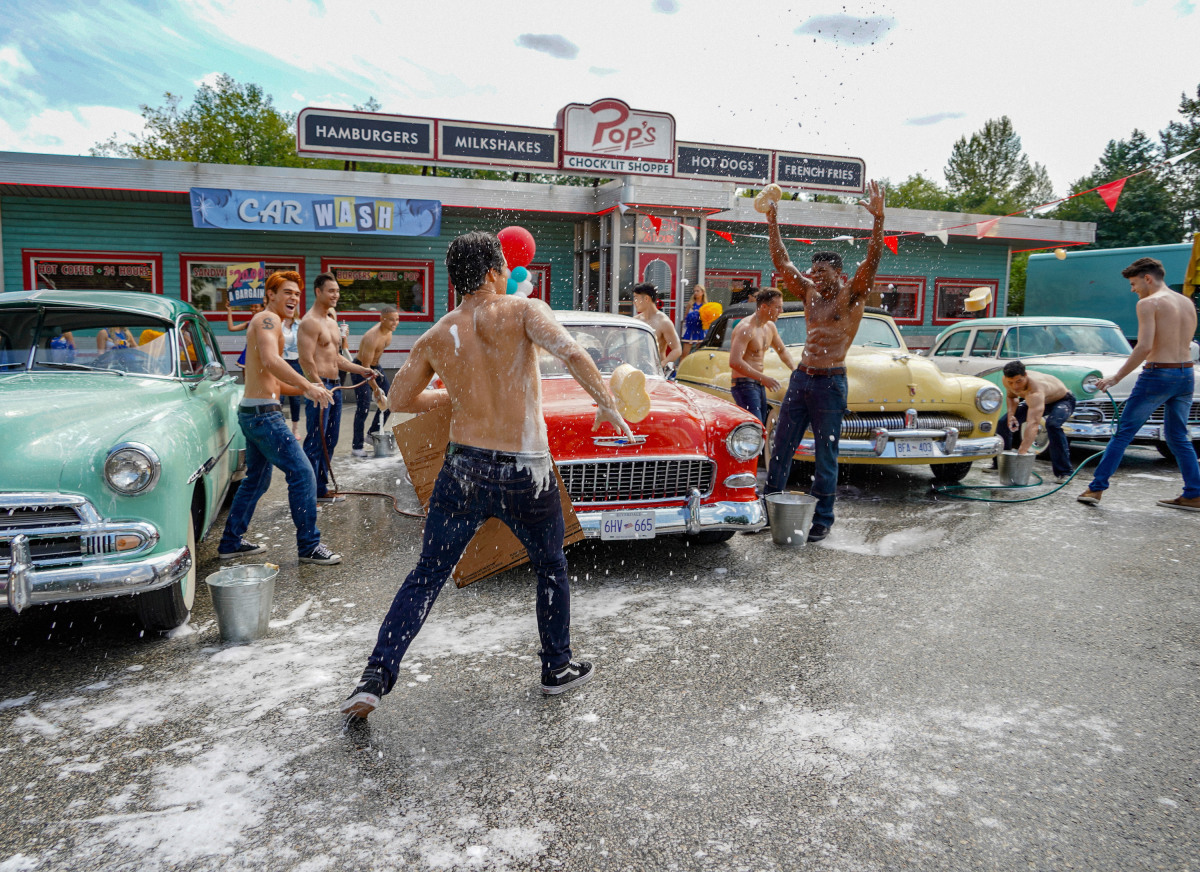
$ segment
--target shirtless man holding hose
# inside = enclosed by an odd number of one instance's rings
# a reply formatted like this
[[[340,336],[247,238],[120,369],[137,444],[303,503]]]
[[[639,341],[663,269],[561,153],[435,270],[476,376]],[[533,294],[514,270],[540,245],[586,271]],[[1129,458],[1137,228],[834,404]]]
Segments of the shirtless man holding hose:
[[[462,303],[419,338],[393,382],[388,396],[390,411],[420,413],[450,405],[450,445],[429,501],[420,559],[397,592],[358,686],[341,706],[342,713],[364,719],[396,683],[400,661],[422,625],[441,588],[479,526],[490,517],[500,518],[525,546],[537,575],[536,613],[541,644],[541,690],[551,696],[583,684],[594,675],[591,663],[573,660],[570,645],[570,592],[563,546],[564,520],[542,410],[537,356],[540,348],[557,357],[598,405],[593,430],[607,423],[630,439],[632,435],[589,353],[572,339],[541,300],[504,295],[509,273],[498,239],[491,233],[471,232],[454,239],[447,250],[446,263],[451,284],[463,294]],[[446,389],[426,389],[435,374]]]

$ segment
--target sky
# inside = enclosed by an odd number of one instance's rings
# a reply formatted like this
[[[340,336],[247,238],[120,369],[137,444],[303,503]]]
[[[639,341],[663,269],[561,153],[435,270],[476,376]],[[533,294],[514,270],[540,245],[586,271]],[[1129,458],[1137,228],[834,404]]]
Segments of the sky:
[[[1200,0],[1027,0],[988,3],[936,0],[846,3],[787,0],[511,0],[507,3],[468,0],[365,2],[358,0],[51,0],[39,4],[0,0],[0,150],[79,155],[116,133],[124,139],[142,128],[140,105],[160,106],[167,91],[191,101],[199,85],[222,73],[262,86],[286,112],[309,106],[347,109],[374,97],[388,113],[551,128],[561,107],[615,96],[637,109],[671,112],[680,140],[863,158],[868,176],[899,181],[917,172],[940,182],[954,142],[1008,114],[1030,159],[1045,165],[1058,195],[1094,167],[1106,143],[1141,128],[1152,136],[1176,118],[1182,94],[1195,95],[1200,82],[1195,46],[1200,35]]]

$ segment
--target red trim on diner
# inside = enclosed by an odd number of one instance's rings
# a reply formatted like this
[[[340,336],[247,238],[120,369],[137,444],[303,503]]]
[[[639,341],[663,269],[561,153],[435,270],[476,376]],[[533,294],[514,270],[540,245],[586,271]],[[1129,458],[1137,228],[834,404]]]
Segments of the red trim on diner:
[[[998,293],[999,279],[994,279],[934,277],[934,285],[932,323],[936,325],[947,325],[963,323],[982,317],[994,317],[996,306],[998,302]],[[992,287],[992,300],[985,312],[978,314],[970,314],[962,318],[942,318],[938,317],[939,307],[939,295],[944,285],[980,287],[985,286]]]
[[[433,300],[434,260],[400,259],[366,259],[339,257],[321,257],[321,272],[333,272],[336,268],[395,269],[399,271],[410,270],[422,270],[425,274],[423,282],[423,303],[424,313],[408,313],[397,307],[400,323],[434,322]],[[378,321],[379,313],[373,310],[338,310],[338,317],[347,321]]]
[[[902,318],[889,314],[898,325],[923,325],[924,307],[927,285],[927,277],[921,276],[876,275],[874,283],[887,282],[919,285],[916,294],[916,315]]]
[[[55,260],[67,262],[81,262],[103,260],[109,260],[113,263],[147,261],[153,263],[152,292],[161,295],[163,291],[162,271],[163,267],[163,257],[162,253],[96,250],[82,250],[22,249],[22,276],[26,289],[31,290],[35,289],[34,283],[33,260]]]

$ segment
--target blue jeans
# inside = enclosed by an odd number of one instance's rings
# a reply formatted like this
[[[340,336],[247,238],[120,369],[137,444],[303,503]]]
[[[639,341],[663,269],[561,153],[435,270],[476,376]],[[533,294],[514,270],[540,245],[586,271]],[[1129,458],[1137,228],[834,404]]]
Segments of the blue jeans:
[[[768,410],[765,387],[759,382],[752,379],[734,378],[731,388],[732,398],[737,405],[754,415],[765,425],[767,420]]]
[[[1193,401],[1194,381],[1194,369],[1146,369],[1139,375],[1133,390],[1122,411],[1116,431],[1104,451],[1089,489],[1098,493],[1109,488],[1109,480],[1120,464],[1125,450],[1153,411],[1164,405],[1164,436],[1182,473],[1184,485],[1182,496],[1190,499],[1200,497],[1200,469],[1194,448],[1187,434],[1187,419]]]
[[[479,527],[490,517],[500,518],[525,546],[537,576],[536,610],[543,672],[563,667],[570,659],[570,592],[563,546],[564,526],[559,493],[552,471],[549,486],[540,490],[529,469],[511,460],[497,459],[495,452],[451,444],[431,495],[419,561],[400,587],[379,631],[377,643],[368,660],[366,673],[374,670],[383,682],[385,694],[394,686],[402,657],[421,627],[445,581]]]
[[[1055,476],[1069,475],[1073,468],[1070,460],[1069,443],[1062,426],[1074,412],[1076,405],[1076,398],[1069,393],[1066,397],[1045,406],[1044,411],[1052,469]],[[1003,441],[1005,450],[1009,450],[1020,443],[1020,427],[1016,433],[1010,432],[1007,413],[999,419],[998,432]],[[1021,426],[1027,420],[1028,408],[1023,402],[1018,405],[1015,417]]]
[[[327,496],[327,485],[330,465],[326,462],[326,454],[332,459],[339,435],[342,406],[342,392],[336,379],[322,379],[323,385],[333,393],[333,401],[323,410],[314,402],[306,399],[306,435],[303,447],[316,477],[317,497]],[[326,447],[322,451],[322,438]]]
[[[273,466],[279,467],[286,477],[291,515],[296,528],[297,547],[301,555],[308,555],[320,542],[320,534],[316,526],[316,486],[313,470],[280,411],[261,413],[240,408],[238,414],[239,424],[246,438],[246,459],[247,473],[233,499],[218,551],[230,552],[236,549],[248,527],[258,502],[270,485]]]
[[[372,396],[371,382],[361,380],[355,388],[356,407],[353,422],[353,438],[352,447],[361,450],[364,446],[364,425],[370,412],[370,404]],[[375,383],[386,397],[390,387],[389,381],[380,368],[372,367],[377,375]],[[374,415],[372,422],[366,433],[370,434],[379,431],[381,411],[377,410]],[[390,411],[382,411],[382,420],[385,425],[390,415]],[[355,379],[363,379],[363,376],[355,375]]]
[[[298,422],[300,419],[300,413],[302,406],[306,401],[304,397],[300,395],[287,395],[286,398],[290,411],[291,422]],[[304,376],[298,359],[286,359],[286,361],[293,370],[302,376]]]
[[[812,522],[828,528],[835,522],[833,509],[836,492],[838,445],[847,399],[847,380],[844,374],[811,376],[798,368],[791,374],[788,389],[781,405],[773,442],[765,494],[783,492],[790,476],[793,456],[806,431],[811,427],[815,444],[815,471],[810,494],[818,499]]]

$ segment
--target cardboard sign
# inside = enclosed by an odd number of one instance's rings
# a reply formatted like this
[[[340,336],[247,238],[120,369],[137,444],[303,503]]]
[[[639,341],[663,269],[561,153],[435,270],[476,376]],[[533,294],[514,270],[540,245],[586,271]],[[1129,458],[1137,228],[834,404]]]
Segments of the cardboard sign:
[[[393,427],[393,432],[418,498],[426,511],[449,441],[451,408],[444,407],[418,416]],[[473,582],[524,564],[529,560],[526,550],[507,525],[496,518],[490,518],[478,529],[451,574],[459,589]],[[564,547],[585,538],[564,484],[555,466],[555,475],[559,490],[564,520]]]
[[[264,262],[250,262],[246,263],[231,264],[226,267],[227,297],[230,306],[246,306],[263,303],[266,274],[266,266]]]

